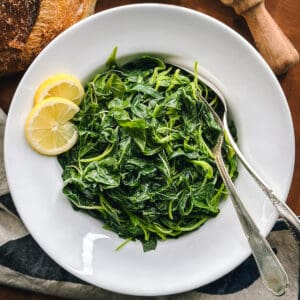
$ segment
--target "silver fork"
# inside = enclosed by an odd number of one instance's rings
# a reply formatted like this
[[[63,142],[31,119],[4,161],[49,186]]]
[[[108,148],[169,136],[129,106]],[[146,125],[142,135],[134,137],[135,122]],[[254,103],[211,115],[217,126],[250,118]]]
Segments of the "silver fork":
[[[219,125],[222,126],[222,129],[226,134],[228,138],[231,145],[240,161],[262,190],[270,200],[273,205],[277,210],[280,215],[292,228],[292,229],[299,238],[300,234],[300,223],[299,219],[295,214],[289,207],[285,202],[281,201],[271,188],[257,173],[243,155],[239,148],[235,142],[229,130],[227,114],[228,113],[227,102],[223,94],[220,98],[224,107],[223,122],[224,123]]]
[[[285,202],[281,201],[279,197],[275,193],[272,189],[257,173],[241,152],[238,146],[235,142],[230,132],[228,124],[228,112],[227,101],[225,95],[208,79],[198,75],[198,78],[202,81],[214,91],[216,92],[223,105],[224,109],[224,113],[222,119],[224,121],[219,124],[222,129],[226,134],[231,145],[240,161],[261,189],[266,195],[277,210],[280,215],[288,224],[293,233],[295,234],[296,238],[300,240],[300,222],[298,218]],[[189,73],[194,76],[194,73],[188,69],[180,66],[176,66]]]
[[[287,274],[267,241],[261,233],[240,199],[224,163],[221,152],[224,134],[222,130],[219,136],[216,144],[213,150],[216,164],[225,185],[229,193],[244,232],[247,238],[263,282],[264,284],[274,295],[279,296],[284,294],[289,283]],[[222,129],[222,122],[218,115],[205,99],[198,93],[197,97],[202,100],[213,115],[218,124]]]

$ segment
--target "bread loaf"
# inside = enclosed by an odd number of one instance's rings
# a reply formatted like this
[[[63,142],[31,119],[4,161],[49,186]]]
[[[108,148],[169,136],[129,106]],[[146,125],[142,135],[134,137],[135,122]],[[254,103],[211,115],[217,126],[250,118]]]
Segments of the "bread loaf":
[[[73,24],[93,13],[94,11],[96,0],[1,0],[0,5],[0,75],[15,73],[24,70],[47,44],[60,33]]]

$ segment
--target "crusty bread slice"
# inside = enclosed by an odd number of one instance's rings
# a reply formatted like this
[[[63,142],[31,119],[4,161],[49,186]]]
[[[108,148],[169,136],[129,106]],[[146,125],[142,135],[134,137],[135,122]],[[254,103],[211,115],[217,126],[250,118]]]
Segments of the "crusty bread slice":
[[[0,33],[0,75],[18,72],[24,70],[47,44],[60,33],[75,23],[93,13],[95,8],[96,0],[4,0],[0,6],[0,28],[3,30]]]

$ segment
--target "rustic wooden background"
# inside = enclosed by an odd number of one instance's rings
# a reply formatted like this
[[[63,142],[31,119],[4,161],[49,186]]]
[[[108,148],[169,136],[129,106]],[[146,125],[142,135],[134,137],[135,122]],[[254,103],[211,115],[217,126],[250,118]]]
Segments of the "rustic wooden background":
[[[295,131],[296,143],[296,156],[295,171],[293,181],[288,199],[288,205],[300,216],[300,65],[297,65],[286,74],[282,76],[277,77],[286,95],[293,119]],[[236,15],[231,8],[226,7],[217,0],[196,0],[150,1],[109,0],[99,0],[96,7],[96,11],[101,11],[113,7],[133,3],[153,2],[166,3],[188,7],[212,16],[228,25],[239,33],[252,43],[253,41],[246,24],[242,18]],[[267,8],[275,20],[295,46],[298,51],[300,51],[300,0],[265,0]],[[17,290],[12,288],[0,286],[0,300],[55,300],[60,298],[36,294],[26,291]],[[19,74],[11,77],[0,79],[0,107],[8,111],[10,102],[17,85],[23,74]]]

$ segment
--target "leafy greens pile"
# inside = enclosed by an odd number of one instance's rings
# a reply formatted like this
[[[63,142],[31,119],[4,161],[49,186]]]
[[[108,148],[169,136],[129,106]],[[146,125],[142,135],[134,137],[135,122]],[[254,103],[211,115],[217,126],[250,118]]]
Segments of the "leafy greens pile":
[[[219,211],[219,202],[227,193],[216,167],[212,150],[220,133],[220,129],[208,109],[196,96],[196,92],[200,92],[218,111],[218,97],[212,90],[198,80],[196,74],[192,76],[177,68],[168,65],[158,58],[143,56],[121,67],[116,64],[116,48],[107,62],[108,70],[99,73],[87,83],[85,95],[79,112],[72,121],[77,127],[79,135],[78,143],[69,151],[57,157],[63,169],[64,186],[63,191],[75,209],[82,210],[103,221],[106,228],[113,231],[126,240],[139,240],[143,243],[144,251],[155,249],[157,241],[177,237],[198,228],[209,219],[217,215]],[[224,160],[233,179],[238,175],[236,156],[228,143],[224,143],[223,150]]]

